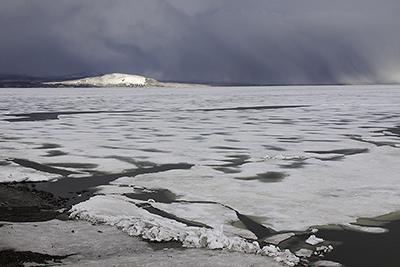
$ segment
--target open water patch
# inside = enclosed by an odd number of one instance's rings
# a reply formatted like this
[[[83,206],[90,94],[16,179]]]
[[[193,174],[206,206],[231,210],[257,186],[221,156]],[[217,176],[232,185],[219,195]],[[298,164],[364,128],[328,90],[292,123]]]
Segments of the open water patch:
[[[178,196],[169,190],[167,189],[153,189],[139,188],[135,188],[133,193],[128,193],[122,194],[129,198],[134,199],[140,200],[147,201],[150,199],[155,201],[157,202],[166,203],[170,203],[175,202]]]
[[[141,174],[164,172],[171,170],[178,170],[189,169],[194,166],[193,164],[183,163],[177,163],[175,164],[165,164],[149,167],[145,167],[119,173],[113,173],[107,174],[97,173],[91,176],[87,176],[79,178],[75,178],[65,177],[52,182],[44,182],[37,184],[37,188],[41,190],[47,191],[57,196],[69,198],[69,204],[75,204],[88,199],[96,192],[95,186],[106,185],[115,180],[122,177],[134,177]],[[59,169],[28,161],[27,166],[32,165],[37,168],[42,171],[55,173],[61,170]],[[67,176],[71,174],[76,174],[78,173],[63,170]],[[81,193],[85,191],[85,195]],[[23,160],[22,163],[27,162]]]
[[[238,151],[243,150],[248,150],[248,148],[233,147],[227,146],[213,146],[209,148],[212,148],[210,149],[223,150],[240,150]]]
[[[249,155],[240,154],[236,155],[227,155],[226,157],[227,159],[221,161],[227,162],[228,163],[222,165],[220,166],[227,167],[237,167],[249,162],[250,157]]]
[[[368,152],[370,150],[366,148],[351,148],[349,149],[343,149],[325,150],[327,151],[321,150],[305,151],[306,153],[323,154],[335,154],[346,155],[346,156],[350,155],[354,155]]]
[[[10,161],[4,160],[0,160],[0,166],[7,166],[11,164]]]
[[[12,159],[9,159],[9,161],[11,161],[21,166],[34,169],[40,171],[49,173],[58,174],[63,176],[67,176],[72,174],[76,174],[76,172],[69,171],[64,169],[56,168],[28,160],[24,159],[16,158]]]
[[[21,122],[36,121],[53,120],[57,120],[59,115],[61,114],[57,113],[49,112],[44,112],[42,113],[33,113],[13,114],[4,114],[7,116],[13,116],[18,118],[3,119],[6,121],[11,122]]]
[[[255,175],[257,176],[245,177],[235,177],[235,179],[242,180],[247,180],[245,181],[253,180],[257,180],[261,182],[269,183],[282,181],[287,175],[287,174],[283,172],[279,172],[272,171],[268,172]]]
[[[198,227],[202,227],[210,229],[212,229],[212,227],[202,223],[189,220],[176,216],[174,214],[166,212],[162,210],[152,206],[150,203],[139,203],[141,204],[136,204],[136,206],[145,210],[153,214],[155,214],[164,218],[170,219],[184,224],[188,226]]]
[[[58,120],[60,115],[64,115],[85,114],[89,114],[108,113],[112,114],[119,113],[132,113],[135,111],[62,111],[58,112],[56,111],[54,112],[44,112],[22,113],[15,113],[5,114],[3,115],[11,117],[15,117],[17,118],[4,119],[5,121],[12,122],[22,122],[37,121],[54,120]]]
[[[303,139],[299,137],[279,137],[281,138],[277,138],[278,142],[285,143],[299,143],[303,142]]]
[[[395,126],[397,127],[388,128],[387,131],[394,135],[398,137],[400,137],[400,126]]]
[[[66,163],[62,162],[58,163],[51,163],[45,164],[49,166],[68,168],[81,169],[93,169],[98,167],[99,166],[98,164],[90,163],[76,163],[70,162],[72,163],[65,162]]]
[[[239,167],[244,164],[248,163],[250,159],[250,156],[245,154],[238,154],[236,155],[227,155],[226,158],[228,158],[221,161],[226,162],[228,162],[226,164],[216,165],[218,166],[213,166],[213,169],[226,173],[238,173],[240,172]]]
[[[60,150],[50,150],[46,152],[48,154],[42,156],[46,157],[54,157],[68,155],[68,153]]]
[[[287,169],[297,169],[304,168],[308,163],[303,160],[298,160],[291,163],[287,164],[279,164],[280,168]]]
[[[109,156],[105,158],[111,158],[119,160],[123,162],[129,163],[134,165],[138,167],[138,168],[147,167],[153,167],[157,166],[157,164],[153,162],[149,161],[141,160],[137,160],[132,157],[123,156],[119,156],[113,155],[115,156]]]
[[[397,142],[384,141],[380,141],[368,140],[364,138],[360,135],[344,135],[353,140],[354,140],[358,141],[375,145],[379,147],[382,146],[388,146],[396,148],[399,148],[400,146],[400,144]]]
[[[53,149],[60,148],[61,146],[61,145],[53,143],[44,143],[40,146],[35,148],[36,149]]]
[[[212,168],[218,171],[222,172],[226,174],[240,173],[241,172],[240,170],[236,168],[226,167],[216,167]]]
[[[270,145],[262,145],[263,147],[269,150],[278,151],[286,151],[286,149],[281,147]]]
[[[399,137],[400,139],[400,126],[396,126],[394,127],[390,127],[383,130],[379,130],[372,132],[375,133],[381,133],[386,136],[390,136]]]
[[[400,221],[399,212],[373,218],[362,218],[357,220],[357,224],[371,226],[382,226],[389,230],[381,233],[360,231],[356,228],[346,227],[318,227],[318,236],[336,243],[334,250],[325,256],[325,260],[339,262],[345,266],[359,267],[370,266],[400,266],[400,258],[396,255],[400,255]]]
[[[152,153],[171,153],[171,151],[162,150],[155,148],[151,148],[147,149],[137,149],[140,151]]]
[[[274,106],[273,105],[269,106],[247,106],[241,107],[221,108],[216,108],[202,109],[199,110],[203,111],[222,111],[241,110],[269,110],[278,109],[295,108],[306,107],[310,107],[310,105],[278,105]]]

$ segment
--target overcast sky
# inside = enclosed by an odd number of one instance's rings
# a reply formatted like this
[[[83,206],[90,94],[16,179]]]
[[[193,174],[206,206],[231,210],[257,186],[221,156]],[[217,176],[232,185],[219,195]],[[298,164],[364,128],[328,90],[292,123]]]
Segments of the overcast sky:
[[[0,0],[0,74],[64,75],[85,72],[109,73],[119,72],[146,76],[161,80],[208,82],[236,82],[258,84],[383,83],[400,82],[400,0],[192,0],[71,0],[65,1],[43,0]]]

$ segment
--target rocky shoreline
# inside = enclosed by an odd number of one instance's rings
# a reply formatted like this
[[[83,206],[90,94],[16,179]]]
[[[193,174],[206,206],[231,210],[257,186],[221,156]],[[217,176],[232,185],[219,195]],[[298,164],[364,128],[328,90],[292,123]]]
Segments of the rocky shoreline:
[[[0,184],[0,221],[21,222],[32,222],[45,221],[57,218],[58,219],[69,219],[65,212],[70,207],[66,204],[68,199],[60,197],[56,197],[51,193],[35,189],[35,187],[30,187],[27,185],[20,184],[18,185],[10,183],[11,184]]]

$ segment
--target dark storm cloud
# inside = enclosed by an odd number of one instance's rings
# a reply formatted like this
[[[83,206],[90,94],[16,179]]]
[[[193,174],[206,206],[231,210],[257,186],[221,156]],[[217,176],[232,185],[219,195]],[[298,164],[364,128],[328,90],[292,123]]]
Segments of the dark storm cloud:
[[[172,80],[206,82],[221,81],[266,84],[318,83],[400,82],[400,2],[396,0],[373,1],[369,0],[272,0],[268,1],[258,0],[241,1],[237,0],[165,0],[121,1],[89,0],[85,1],[3,0],[0,4],[0,73],[20,73],[56,75],[84,72],[121,72],[148,76],[161,80]]]

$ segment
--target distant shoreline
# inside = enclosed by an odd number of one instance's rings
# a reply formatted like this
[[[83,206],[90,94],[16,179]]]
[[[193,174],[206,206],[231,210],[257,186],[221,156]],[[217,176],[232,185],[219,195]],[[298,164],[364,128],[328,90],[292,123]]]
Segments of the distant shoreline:
[[[249,83],[222,81],[213,81],[202,83],[187,81],[158,81],[152,78],[142,76],[118,73],[105,74],[89,73],[80,74],[61,76],[49,76],[13,75],[0,75],[0,88],[81,88],[133,88],[166,87],[232,87],[255,86],[335,86],[358,85],[399,85],[394,83],[382,84],[372,84],[368,83],[362,84],[269,84]],[[118,82],[118,79],[110,83],[94,83],[90,80],[98,80],[111,75],[116,75],[122,77]],[[135,84],[123,82],[124,77],[129,79],[132,78],[141,78],[144,82]]]

